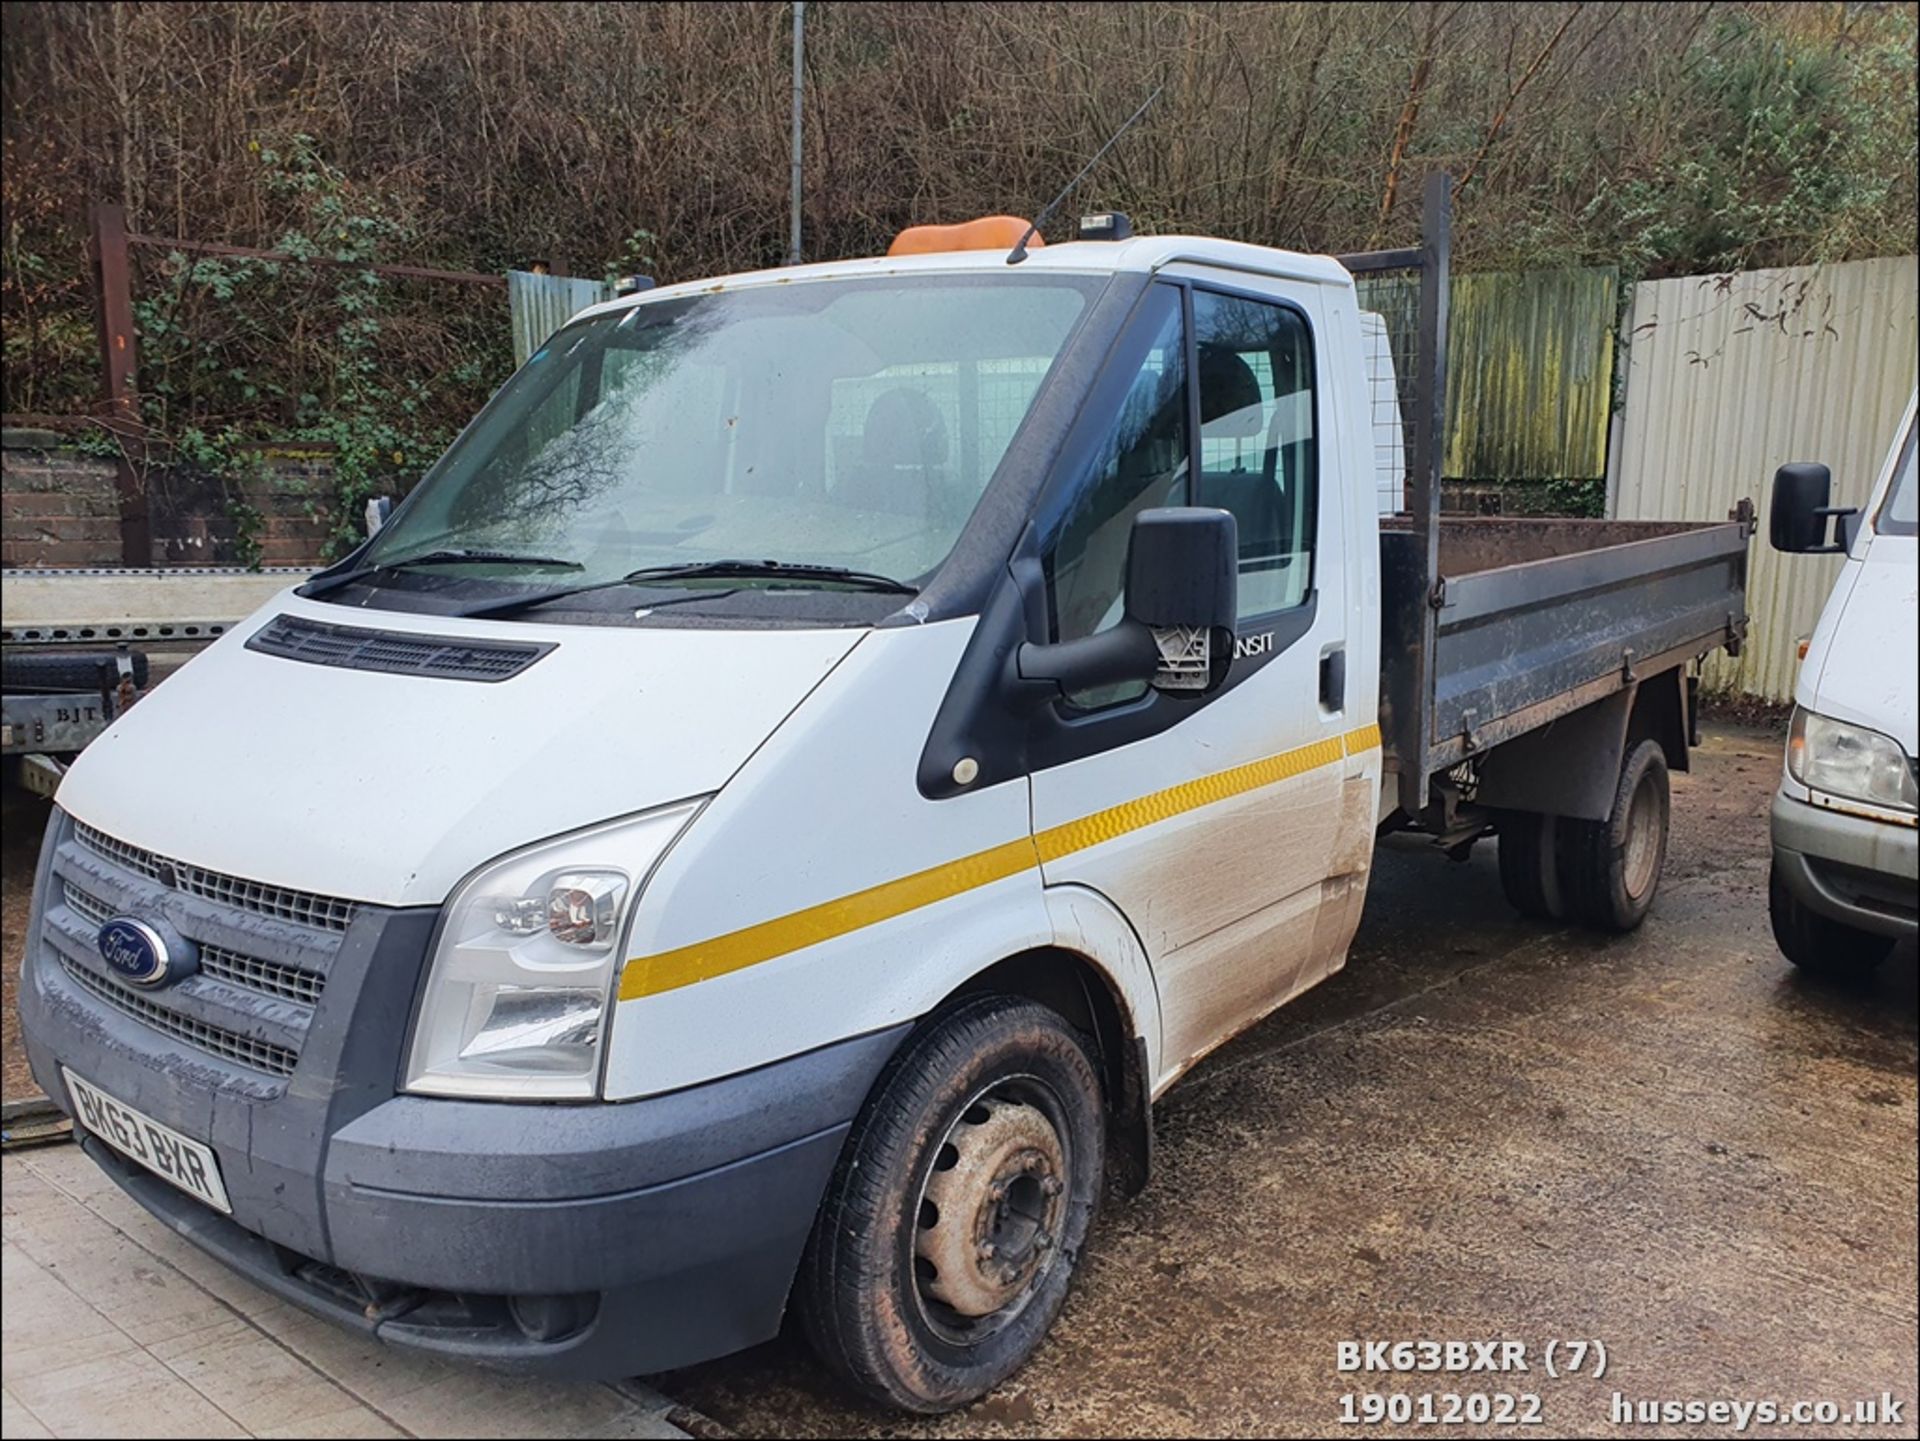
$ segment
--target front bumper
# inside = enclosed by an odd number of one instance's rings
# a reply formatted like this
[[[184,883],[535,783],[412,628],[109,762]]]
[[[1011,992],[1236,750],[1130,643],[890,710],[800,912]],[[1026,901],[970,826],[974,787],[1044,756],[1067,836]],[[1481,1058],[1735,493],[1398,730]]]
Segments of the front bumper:
[[[1915,828],[1816,806],[1776,791],[1770,812],[1774,864],[1796,897],[1816,913],[1866,932],[1898,937],[1920,934],[1920,832]]]
[[[864,1036],[738,1076],[643,1101],[556,1106],[471,1101],[397,1094],[399,1059],[432,928],[433,912],[359,910],[339,937],[303,956],[325,987],[305,1010],[268,1007],[202,976],[142,993],[143,1012],[116,1006],[69,902],[70,888],[102,892],[116,909],[162,916],[192,939],[270,951],[277,934],[117,870],[75,843],[71,823],[56,810],[37,879],[20,999],[23,1032],[36,1080],[71,1115],[60,1065],[215,1151],[235,1213],[226,1218],[85,1134],[80,1144],[134,1199],[175,1230],[282,1298],[390,1343],[515,1370],[603,1378],[676,1368],[757,1343],[775,1335],[814,1214],[850,1123],[905,1028]],[[290,1072],[280,1076],[181,1041],[184,1035],[277,1036]]]
[[[401,1097],[334,1135],[327,1149],[324,1216],[332,1260],[301,1254],[219,1214],[87,1135],[82,1148],[142,1206],[182,1235],[275,1295],[384,1342],[510,1370],[599,1379],[674,1369],[760,1343],[776,1334],[805,1240],[849,1124],[846,1120],[695,1173],[680,1173],[728,1140],[737,1144],[792,1116],[796,1096],[836,1094],[851,1114],[898,1035],[885,1032],[757,1072],[650,1101],[557,1109]],[[126,1077],[86,1056],[78,1064],[110,1091]],[[59,1083],[43,1042],[29,1039],[36,1074]],[[224,1173],[245,1160],[221,1150]]]

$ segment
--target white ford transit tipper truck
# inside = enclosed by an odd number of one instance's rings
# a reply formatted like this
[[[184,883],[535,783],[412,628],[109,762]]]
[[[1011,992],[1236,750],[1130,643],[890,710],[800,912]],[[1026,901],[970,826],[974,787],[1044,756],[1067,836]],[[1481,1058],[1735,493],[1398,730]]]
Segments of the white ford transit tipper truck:
[[[1105,1186],[1147,1183],[1153,1101],[1205,1053],[1344,964],[1381,829],[1421,828],[1454,853],[1497,831],[1508,894],[1528,911],[1624,930],[1652,903],[1666,846],[1667,771],[1687,766],[1691,661],[1740,637],[1749,526],[1439,519],[1435,480],[1445,315],[1444,191],[1423,249],[1335,259],[1182,236],[1053,244],[1010,266],[1002,226],[989,248],[900,253],[661,288],[584,311],[530,358],[363,549],[234,628],[81,753],[59,789],[37,876],[20,1009],[34,1071],[95,1160],[151,1212],[278,1295],[394,1344],[530,1370],[604,1376],[677,1367],[768,1339],[791,1303],[824,1361],[871,1397],[926,1412],[974,1399],[1024,1361],[1060,1309]],[[1383,519],[1357,271],[1417,267],[1425,298],[1405,484],[1413,512]]]
[[[1864,509],[1830,507],[1831,475],[1826,466],[1804,462],[1782,467],[1775,479],[1770,517],[1771,540],[1779,550],[1800,553],[1843,553],[1847,559],[1803,653],[1783,773],[1771,810],[1770,916],[1776,940],[1789,961],[1810,972],[1857,981],[1878,967],[1900,938],[1920,934],[1920,665],[1920,481],[1916,481],[1915,403],[1911,400]]]

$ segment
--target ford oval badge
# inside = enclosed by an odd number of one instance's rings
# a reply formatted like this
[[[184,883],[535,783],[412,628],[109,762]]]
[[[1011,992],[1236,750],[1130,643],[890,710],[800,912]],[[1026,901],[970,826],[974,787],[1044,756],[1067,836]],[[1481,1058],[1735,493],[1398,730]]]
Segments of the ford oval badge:
[[[167,978],[172,960],[167,943],[158,930],[147,923],[126,916],[118,916],[104,923],[98,932],[97,943],[101,957],[113,970],[134,984],[146,986],[158,985]]]

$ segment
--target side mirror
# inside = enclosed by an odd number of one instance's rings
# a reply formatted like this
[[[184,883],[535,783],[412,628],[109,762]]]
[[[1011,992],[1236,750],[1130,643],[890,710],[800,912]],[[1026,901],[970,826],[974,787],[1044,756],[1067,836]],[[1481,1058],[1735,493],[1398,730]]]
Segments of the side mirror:
[[[394,502],[388,495],[368,498],[365,507],[365,529],[369,537],[375,535],[385,523],[391,512]]]
[[[1236,518],[1226,510],[1199,507],[1147,509],[1136,517],[1130,538],[1126,602],[1127,618],[1144,626],[1153,634],[1160,659],[1150,680],[1157,689],[1206,693],[1221,684],[1231,661],[1237,612],[1238,543]]]
[[[1808,554],[1841,553],[1849,548],[1856,525],[1848,522],[1859,514],[1856,507],[1831,507],[1831,476],[1828,467],[1820,463],[1802,462],[1783,465],[1776,472],[1770,504],[1769,539],[1774,548],[1783,552]],[[1838,518],[1837,543],[1828,543],[1829,518]]]
[[[1130,681],[1145,681],[1164,691],[1202,695],[1223,683],[1232,659],[1237,602],[1238,546],[1236,519],[1227,511],[1194,506],[1145,510],[1135,518],[1130,535],[1124,618],[1116,625],[1087,637],[1050,645],[1022,644],[1016,653],[1017,677],[1026,682],[1050,682],[1062,691],[1080,691]]]

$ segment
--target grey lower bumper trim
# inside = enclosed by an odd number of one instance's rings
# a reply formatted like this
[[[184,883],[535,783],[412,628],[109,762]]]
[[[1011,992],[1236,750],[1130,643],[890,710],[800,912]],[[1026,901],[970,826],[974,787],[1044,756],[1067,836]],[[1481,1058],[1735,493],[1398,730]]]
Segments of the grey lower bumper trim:
[[[760,1343],[776,1335],[820,1192],[838,1156],[847,1128],[842,1126],[716,1172],[621,1197],[616,1235],[585,1236],[571,1216],[556,1209],[545,1219],[556,1223],[544,1237],[526,1237],[517,1228],[528,1217],[500,1209],[476,1213],[455,1208],[431,1229],[429,1244],[446,1245],[455,1231],[464,1232],[473,1273],[531,1283],[504,1293],[408,1286],[318,1262],[261,1238],[134,1165],[89,1136],[81,1142],[88,1155],[143,1207],[188,1240],[272,1294],[314,1314],[391,1344],[497,1369],[550,1376],[604,1379],[676,1369]],[[577,1305],[582,1325],[552,1339],[529,1334],[518,1320],[515,1296]],[[643,1278],[620,1283],[585,1284],[575,1259],[600,1260],[603,1274],[637,1255],[647,1259]],[[418,1214],[397,1219],[382,1261],[397,1263],[420,1234]],[[495,1266],[500,1250],[511,1256],[512,1274]]]
[[[1776,792],[1770,813],[1774,865],[1797,899],[1818,914],[1867,932],[1898,937],[1920,933],[1920,830],[1815,806]]]

